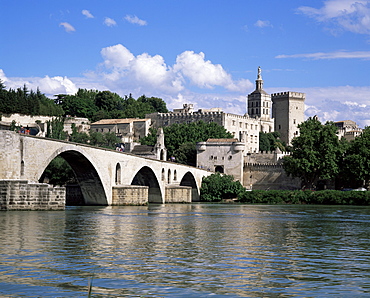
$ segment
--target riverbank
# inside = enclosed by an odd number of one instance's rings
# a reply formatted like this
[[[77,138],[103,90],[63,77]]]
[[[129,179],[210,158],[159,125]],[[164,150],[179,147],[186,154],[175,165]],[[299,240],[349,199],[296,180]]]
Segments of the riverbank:
[[[351,191],[329,190],[318,191],[304,190],[255,190],[251,191],[242,192],[238,197],[238,201],[241,203],[262,204],[308,204],[331,205],[370,205],[370,192],[366,191]]]

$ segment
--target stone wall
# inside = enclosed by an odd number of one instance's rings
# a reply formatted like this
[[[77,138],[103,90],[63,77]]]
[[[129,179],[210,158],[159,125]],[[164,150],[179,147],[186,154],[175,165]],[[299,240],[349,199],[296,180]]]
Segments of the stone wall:
[[[183,186],[167,186],[165,192],[165,203],[191,203],[192,201],[192,189],[191,187]]]
[[[149,191],[149,187],[147,186],[129,185],[120,185],[116,186],[112,186],[112,205],[120,206],[121,205],[144,205],[148,204]]]
[[[289,190],[300,189],[300,180],[297,178],[288,177],[283,168],[282,165],[276,164],[255,164],[245,163],[243,170],[243,186],[248,189],[259,190]]]
[[[66,191],[64,187],[52,187],[51,185],[40,183],[30,183],[26,180],[8,180],[0,179],[0,210],[65,210],[65,201]]]

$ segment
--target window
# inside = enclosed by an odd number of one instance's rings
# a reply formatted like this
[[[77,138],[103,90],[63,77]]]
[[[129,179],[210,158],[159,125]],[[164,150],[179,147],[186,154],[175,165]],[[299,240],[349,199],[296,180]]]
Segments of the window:
[[[242,122],[240,122],[239,125],[240,128],[242,128]]]
[[[121,167],[119,163],[117,163],[116,168],[115,177],[115,181],[116,185],[122,184],[121,183]]]
[[[296,124],[296,119],[293,119],[293,124]]]
[[[232,120],[232,125],[235,126],[236,125],[236,121],[234,120]]]

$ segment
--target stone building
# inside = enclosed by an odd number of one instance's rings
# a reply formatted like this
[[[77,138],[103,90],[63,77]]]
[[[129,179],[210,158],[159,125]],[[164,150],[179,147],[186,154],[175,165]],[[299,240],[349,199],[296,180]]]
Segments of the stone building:
[[[266,189],[300,189],[300,179],[288,177],[282,166],[282,157],[288,154],[277,150],[274,152],[263,152],[243,154],[244,144],[235,139],[209,139],[205,142],[201,142],[197,143],[197,167],[216,172],[224,173],[232,176],[237,180],[247,189]]]
[[[274,131],[280,132],[280,139],[285,143],[290,145],[293,138],[299,135],[298,125],[304,121],[305,102],[305,94],[298,92],[289,92],[276,93],[271,96],[273,104],[272,105],[272,115],[274,119]]]
[[[229,175],[233,175],[236,180],[243,181],[243,152],[245,147],[243,143],[239,142],[238,139],[209,139],[205,142],[201,142],[197,143],[197,167],[216,172],[222,173],[226,173]]]
[[[0,121],[0,129],[5,130],[9,130],[14,120],[16,126],[20,127],[21,126],[25,127],[29,127],[31,135],[35,135],[45,137],[47,132],[47,122],[51,122],[53,119],[57,118],[56,116],[26,115],[16,113],[12,114],[2,114]],[[73,133],[72,132],[72,123],[76,126],[78,132],[84,132],[88,133],[90,128],[90,123],[87,118],[71,117],[67,116],[64,120],[64,125],[63,130],[69,134]]]
[[[90,131],[100,132],[102,133],[115,132],[116,136],[120,138],[122,143],[130,143],[138,141],[140,138],[148,135],[151,123],[151,119],[145,119],[129,118],[127,119],[103,119],[99,121],[95,122],[90,125]]]
[[[157,134],[157,141],[155,145],[153,146],[146,145],[142,145],[138,143],[133,143],[133,142],[125,144],[125,152],[127,152],[144,157],[153,159],[166,161],[167,159],[167,150],[165,146],[164,136],[163,129],[159,127]]]
[[[259,132],[267,132],[279,131],[284,142],[290,145],[291,139],[298,133],[297,125],[304,121],[304,106],[305,94],[297,92],[288,92],[278,93],[271,95],[263,90],[263,81],[261,73],[261,69],[259,66],[255,90],[247,97],[247,113],[244,115],[238,115],[223,112],[221,108],[207,109],[200,109],[195,112],[192,104],[184,104],[182,109],[174,109],[174,111],[169,113],[157,113],[147,114],[146,117],[151,119],[153,127],[162,127],[177,123],[189,123],[201,120],[205,122],[214,122],[222,126],[234,136],[239,142],[243,142],[245,147],[243,151],[245,156],[248,153],[254,153],[259,152]]]
[[[362,133],[362,129],[357,126],[356,122],[349,120],[345,120],[343,121],[334,122],[334,123],[338,128],[338,136],[339,138],[343,137],[349,141],[351,141]]]

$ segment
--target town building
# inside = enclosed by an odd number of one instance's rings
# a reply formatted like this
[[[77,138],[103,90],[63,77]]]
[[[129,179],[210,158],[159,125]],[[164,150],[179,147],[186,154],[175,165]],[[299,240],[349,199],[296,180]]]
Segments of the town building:
[[[355,121],[349,120],[346,120],[342,121],[334,122],[334,123],[338,128],[338,137],[341,138],[343,137],[349,141],[353,140],[362,133],[362,129],[358,127],[358,126]]]
[[[102,133],[115,132],[116,136],[120,138],[122,143],[130,143],[139,141],[143,137],[147,136],[149,132],[149,129],[151,125],[151,119],[145,119],[129,118],[127,119],[103,119],[93,123],[91,123],[90,127],[90,131],[98,132]]]
[[[238,139],[209,139],[205,142],[201,142],[197,143],[197,167],[215,172],[224,173],[231,175],[237,180],[242,181],[243,177],[243,152],[245,147],[243,143],[239,142]]]

